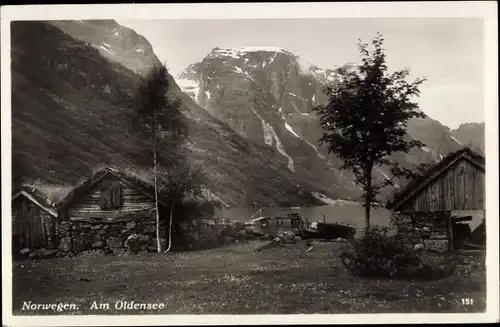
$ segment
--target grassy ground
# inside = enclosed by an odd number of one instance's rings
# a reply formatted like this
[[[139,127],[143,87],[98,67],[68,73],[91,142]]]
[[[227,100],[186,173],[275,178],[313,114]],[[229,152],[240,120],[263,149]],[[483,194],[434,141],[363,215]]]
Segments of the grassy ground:
[[[253,242],[223,248],[203,251],[167,254],[149,254],[137,256],[60,258],[35,261],[29,260],[15,262],[13,268],[13,302],[14,314],[58,314],[53,311],[21,311],[23,300],[35,303],[75,303],[78,307],[77,311],[64,312],[64,314],[172,314],[254,314],[277,313],[286,314],[303,313],[436,312],[473,312],[483,311],[485,306],[485,274],[484,267],[470,269],[470,265],[459,266],[453,277],[431,282],[367,279],[350,276],[337,257],[341,245],[334,243],[315,243],[315,248],[309,253],[304,245],[296,244],[257,252],[253,250],[263,243]],[[114,309],[115,302],[120,300],[155,303],[164,303],[165,308],[161,310],[133,310],[125,312]],[[93,301],[110,304],[110,310],[89,310]],[[473,305],[462,305],[462,298],[473,299]],[[461,262],[472,259],[460,254]]]

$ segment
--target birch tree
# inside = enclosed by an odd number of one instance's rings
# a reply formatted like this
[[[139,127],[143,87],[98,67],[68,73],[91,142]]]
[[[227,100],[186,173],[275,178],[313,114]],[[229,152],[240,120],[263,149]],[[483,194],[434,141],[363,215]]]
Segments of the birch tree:
[[[202,196],[203,174],[203,169],[206,162],[196,165],[185,156],[176,156],[176,160],[168,167],[162,180],[165,184],[165,186],[162,190],[162,197],[168,200],[169,204],[169,216],[168,239],[168,246],[164,253],[171,251],[172,247],[172,235],[174,216],[174,211],[177,206],[181,204],[184,199],[189,198],[196,198]]]
[[[184,121],[183,116],[180,110],[180,101],[169,96],[170,82],[168,75],[168,71],[165,65],[158,65],[153,67],[145,77],[141,79],[136,98],[136,113],[138,117],[135,121],[139,124],[142,136],[149,142],[152,158],[152,163],[154,182],[156,225],[157,251],[161,253],[160,216],[160,212],[158,207],[159,199],[159,194],[158,171],[160,167],[160,162],[163,162],[167,167],[171,165],[177,155],[177,150],[187,134],[187,126]],[[164,155],[163,159],[160,155]]]

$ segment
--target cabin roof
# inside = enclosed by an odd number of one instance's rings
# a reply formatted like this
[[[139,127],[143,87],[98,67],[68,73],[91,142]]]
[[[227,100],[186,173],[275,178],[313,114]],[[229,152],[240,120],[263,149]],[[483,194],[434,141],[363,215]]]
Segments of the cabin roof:
[[[36,205],[54,217],[58,217],[57,211],[55,207],[56,203],[52,202],[47,196],[37,189],[35,187],[23,185],[14,193],[12,197],[12,201],[22,196],[28,199]]]
[[[485,157],[473,151],[467,147],[465,148],[449,154],[440,161],[431,167],[421,176],[408,183],[405,187],[398,192],[387,202],[386,207],[388,209],[397,211],[401,206],[416,195],[426,186],[445,172],[459,160],[465,160],[469,162],[480,171],[485,172]]]
[[[155,199],[154,185],[137,177],[116,168],[108,166],[94,173],[86,180],[81,184],[73,189],[58,205],[60,207],[65,207],[72,203],[76,199],[80,197],[88,191],[94,185],[108,175],[114,176],[142,193],[153,200]],[[167,206],[166,202],[160,199],[159,198],[159,203],[164,206]]]

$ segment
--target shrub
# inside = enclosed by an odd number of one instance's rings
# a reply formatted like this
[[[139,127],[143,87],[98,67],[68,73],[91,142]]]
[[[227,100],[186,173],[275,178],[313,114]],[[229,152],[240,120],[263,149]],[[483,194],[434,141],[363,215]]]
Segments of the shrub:
[[[387,228],[375,226],[366,234],[360,239],[350,241],[350,246],[341,253],[341,259],[343,263],[352,274],[360,276],[385,277],[404,277],[410,275],[414,275],[413,272],[422,265],[422,260],[416,251],[414,251],[413,246],[406,238],[400,235],[389,236]]]

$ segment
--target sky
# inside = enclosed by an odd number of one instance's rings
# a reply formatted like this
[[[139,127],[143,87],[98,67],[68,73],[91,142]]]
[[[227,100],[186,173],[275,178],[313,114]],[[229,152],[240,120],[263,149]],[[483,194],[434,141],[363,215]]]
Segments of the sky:
[[[359,60],[358,39],[368,44],[378,31],[383,35],[389,69],[393,71],[409,67],[411,73],[410,79],[426,76],[427,80],[420,88],[421,93],[419,101],[420,107],[426,114],[454,130],[462,123],[484,121],[484,71],[483,26],[481,19],[467,18],[347,18],[299,18],[297,19],[175,19],[153,20],[117,20],[121,24],[131,28],[148,39],[159,59],[166,63],[173,77],[190,64],[201,61],[214,47],[274,46],[283,48],[325,69]]]

